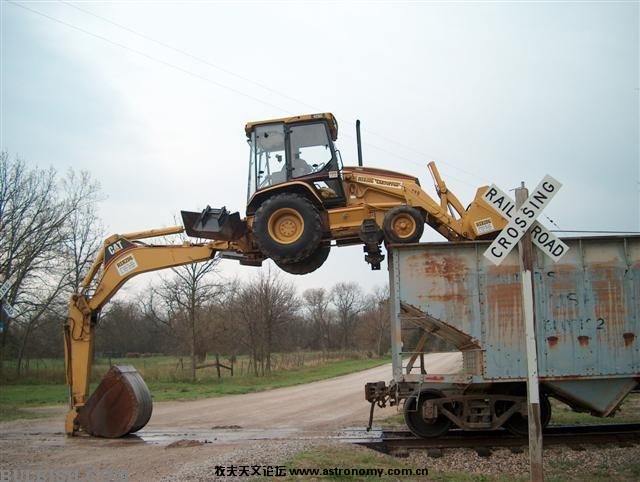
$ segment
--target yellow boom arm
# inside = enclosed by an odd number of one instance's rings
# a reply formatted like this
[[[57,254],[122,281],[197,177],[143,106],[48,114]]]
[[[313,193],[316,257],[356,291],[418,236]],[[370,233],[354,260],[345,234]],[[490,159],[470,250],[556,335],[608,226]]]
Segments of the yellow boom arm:
[[[114,295],[125,282],[141,273],[209,260],[215,256],[218,251],[238,251],[237,246],[225,241],[212,241],[200,244],[191,243],[158,245],[141,243],[139,239],[183,233],[184,228],[177,226],[168,228],[112,236],[106,239],[101,250],[87,275],[82,282],[79,293],[75,293],[70,298],[68,316],[64,329],[66,381],[69,387],[69,400],[70,408],[66,418],[65,432],[71,436],[82,428],[92,433],[91,427],[82,427],[78,415],[80,410],[87,402],[89,395],[89,384],[93,355],[94,329],[99,311]],[[90,288],[95,285],[95,291],[90,295]],[[110,434],[100,434],[98,429],[98,435],[111,436]]]

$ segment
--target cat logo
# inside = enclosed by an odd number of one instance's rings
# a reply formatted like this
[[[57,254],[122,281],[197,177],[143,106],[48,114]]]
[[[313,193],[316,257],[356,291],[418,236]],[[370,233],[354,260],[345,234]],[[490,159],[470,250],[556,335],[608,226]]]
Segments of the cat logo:
[[[122,255],[124,251],[135,247],[135,245],[124,238],[121,238],[105,247],[105,258],[104,262],[106,267],[114,258]]]

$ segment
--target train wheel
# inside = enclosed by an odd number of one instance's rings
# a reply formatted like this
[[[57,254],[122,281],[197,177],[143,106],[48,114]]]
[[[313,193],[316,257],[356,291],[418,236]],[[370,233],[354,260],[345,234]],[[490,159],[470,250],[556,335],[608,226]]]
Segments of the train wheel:
[[[435,417],[431,418],[425,416],[425,404],[427,400],[431,400],[444,397],[442,394],[436,391],[426,391],[417,393],[406,399],[404,407],[404,413],[405,421],[410,430],[416,435],[423,438],[434,438],[442,435],[448,431],[452,424],[451,420],[444,415],[439,413]],[[455,408],[452,406],[447,408],[454,412]]]
[[[513,434],[524,436],[528,435],[528,428],[529,424],[528,417],[516,412],[504,423],[503,427]],[[540,397],[540,415],[541,423],[543,430],[549,424],[551,417],[551,405],[548,396],[541,394]]]

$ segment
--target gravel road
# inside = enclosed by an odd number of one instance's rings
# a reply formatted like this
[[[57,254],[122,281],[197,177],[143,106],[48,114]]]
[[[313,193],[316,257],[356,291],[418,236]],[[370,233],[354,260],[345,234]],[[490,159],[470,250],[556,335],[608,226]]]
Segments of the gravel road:
[[[251,394],[230,396],[185,402],[160,402],[155,404],[151,422],[135,437],[111,440],[82,437],[67,438],[62,431],[66,406],[40,409],[50,417],[40,419],[0,423],[0,474],[50,471],[105,475],[127,474],[129,480],[142,481],[171,480],[212,480],[213,465],[238,464],[265,465],[281,463],[297,451],[316,443],[331,441],[340,428],[350,426],[365,427],[368,421],[369,405],[364,399],[364,383],[381,380],[387,381],[392,377],[390,364],[377,368],[314,383]],[[432,373],[451,373],[460,369],[461,361],[459,353],[429,355],[426,361]],[[375,420],[396,414],[395,407],[376,410]]]

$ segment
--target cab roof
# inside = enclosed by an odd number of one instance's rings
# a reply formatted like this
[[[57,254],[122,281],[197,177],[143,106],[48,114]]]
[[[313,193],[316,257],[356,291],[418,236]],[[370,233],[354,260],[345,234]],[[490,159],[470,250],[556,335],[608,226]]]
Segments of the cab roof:
[[[255,127],[261,125],[277,123],[292,124],[318,120],[319,119],[323,119],[327,121],[333,142],[337,140],[338,126],[336,118],[330,113],[317,113],[319,114],[298,115],[300,116],[289,117],[260,121],[248,122],[245,127],[246,137],[250,137],[251,133]]]

